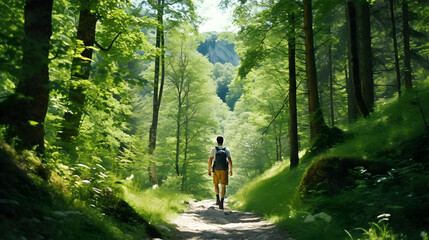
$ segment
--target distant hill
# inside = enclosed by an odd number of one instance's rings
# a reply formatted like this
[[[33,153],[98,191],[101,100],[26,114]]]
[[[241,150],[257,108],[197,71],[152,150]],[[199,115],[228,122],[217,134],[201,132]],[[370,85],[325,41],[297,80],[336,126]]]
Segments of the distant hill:
[[[239,58],[237,54],[234,49],[235,44],[231,43],[228,43],[228,41],[224,40],[217,41],[219,34],[214,32],[212,33],[207,33],[206,40],[203,42],[201,42],[197,50],[205,56],[208,56],[210,62],[214,64],[214,63],[218,62],[223,64],[228,62],[234,65],[234,66],[238,66],[239,62]]]

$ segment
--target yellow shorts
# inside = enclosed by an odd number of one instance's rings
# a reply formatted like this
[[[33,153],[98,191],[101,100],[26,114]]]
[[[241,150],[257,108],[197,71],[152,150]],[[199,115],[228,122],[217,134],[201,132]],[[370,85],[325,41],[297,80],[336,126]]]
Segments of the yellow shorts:
[[[218,186],[219,182],[224,185],[228,185],[228,170],[218,170],[214,169],[213,176],[213,181],[216,186],[217,184]]]

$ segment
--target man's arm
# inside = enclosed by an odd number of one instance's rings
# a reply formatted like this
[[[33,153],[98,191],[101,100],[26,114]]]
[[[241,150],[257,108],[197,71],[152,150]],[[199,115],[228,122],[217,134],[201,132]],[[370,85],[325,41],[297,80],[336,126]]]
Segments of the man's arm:
[[[232,168],[232,161],[231,157],[228,158],[229,162],[229,173],[231,177],[233,175]]]
[[[215,157],[210,157],[209,160],[208,171],[208,175],[211,176],[211,172],[212,162],[214,158]]]

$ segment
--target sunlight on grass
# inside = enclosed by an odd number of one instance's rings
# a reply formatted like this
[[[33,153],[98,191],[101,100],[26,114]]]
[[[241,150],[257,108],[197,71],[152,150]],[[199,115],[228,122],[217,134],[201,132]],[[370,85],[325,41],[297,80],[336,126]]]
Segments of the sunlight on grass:
[[[163,224],[172,218],[178,213],[184,212],[187,208],[187,203],[192,200],[192,196],[172,191],[168,191],[162,188],[153,189],[149,189],[142,191],[129,187],[125,188],[124,195],[125,200],[140,214],[144,216],[150,223],[157,224]]]
[[[363,226],[371,214],[376,214],[383,206],[390,209],[385,203],[400,206],[395,211],[394,220],[400,216],[403,206],[413,205],[405,202],[395,195],[395,187],[391,187],[390,194],[384,193],[385,197],[380,199],[378,190],[364,184],[357,184],[357,187],[331,196],[321,196],[316,199],[301,200],[297,197],[300,183],[307,169],[312,163],[324,158],[344,158],[361,160],[382,163],[376,166],[385,166],[384,163],[399,164],[401,160],[408,161],[410,152],[418,150],[420,138],[426,132],[423,118],[429,118],[429,105],[419,105],[416,95],[417,90],[420,103],[425,103],[429,101],[429,79],[425,87],[406,92],[400,97],[379,102],[376,110],[368,119],[360,119],[354,123],[343,126],[345,142],[312,158],[301,162],[297,169],[290,170],[288,161],[280,162],[267,171],[244,186],[234,195],[230,199],[230,204],[232,208],[256,213],[291,233],[295,239],[343,239],[347,237],[343,226]],[[372,240],[377,239],[403,239],[401,234],[395,235],[387,223],[372,223],[368,230],[361,228],[353,234],[362,239]],[[419,170],[410,169],[399,173],[404,175],[413,170],[416,184],[425,181],[423,176],[418,179]],[[308,221],[305,220],[327,212],[331,221],[316,220]],[[369,176],[376,179],[375,184],[382,184],[391,175],[387,175],[383,177]],[[361,173],[362,183],[369,180]],[[392,225],[398,226],[398,222],[391,221]],[[347,218],[341,217],[345,214],[350,214]],[[374,197],[370,200],[366,200],[368,196]],[[353,239],[352,235],[346,231],[350,238]],[[384,170],[391,170],[380,167]]]
[[[289,216],[292,208],[292,201],[296,196],[297,190],[305,169],[304,164],[296,169],[292,171],[289,168],[289,161],[284,161],[278,163],[268,170],[263,174],[247,184],[234,195],[230,199],[230,206],[233,208],[247,211],[251,211],[263,215],[267,219],[273,218],[273,221],[279,221],[285,216]]]

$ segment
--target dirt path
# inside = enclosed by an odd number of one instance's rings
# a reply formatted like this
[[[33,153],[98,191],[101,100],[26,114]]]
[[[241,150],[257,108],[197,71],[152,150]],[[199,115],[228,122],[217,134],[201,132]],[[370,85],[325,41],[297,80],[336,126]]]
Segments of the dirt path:
[[[285,239],[290,239],[286,232],[283,232],[279,230],[272,224],[250,213],[241,212],[230,210],[228,209],[227,202],[224,210],[219,210],[215,204],[215,200],[204,200],[197,202],[191,202],[189,206],[189,211],[178,216],[172,223],[176,225],[179,232],[177,234],[175,239],[259,239],[263,240],[266,239],[272,240]]]

